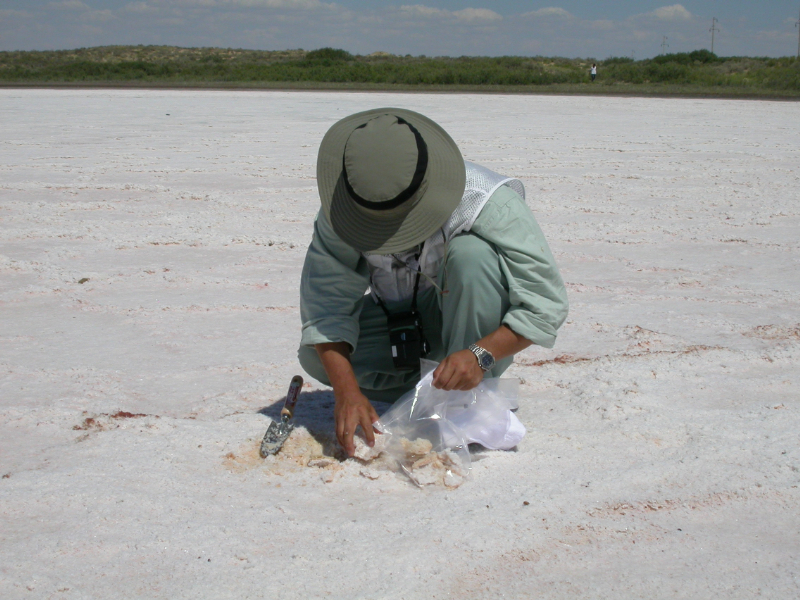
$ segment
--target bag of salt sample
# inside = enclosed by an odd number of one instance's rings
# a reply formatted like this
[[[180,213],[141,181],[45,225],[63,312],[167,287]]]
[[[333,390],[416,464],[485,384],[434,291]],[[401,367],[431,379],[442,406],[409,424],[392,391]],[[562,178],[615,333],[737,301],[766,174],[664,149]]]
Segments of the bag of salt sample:
[[[526,432],[525,427],[513,411],[519,407],[517,403],[519,380],[515,378],[490,378],[484,380],[475,389],[465,392],[461,391],[447,392],[456,395],[448,402],[447,417],[456,427],[461,429],[468,443],[478,443],[489,449],[506,450],[513,448],[521,441]]]
[[[471,391],[444,391],[432,387],[432,374],[438,363],[422,360],[422,379],[414,389],[405,394],[381,417],[375,428],[384,435],[377,435],[375,448],[369,450],[372,456],[359,457],[367,460],[383,451],[393,457],[405,473],[419,486],[437,484],[456,488],[468,476],[471,464],[468,444],[476,442],[490,449],[509,449],[515,446],[525,434],[525,428],[512,411],[517,407],[518,379],[486,379]]]

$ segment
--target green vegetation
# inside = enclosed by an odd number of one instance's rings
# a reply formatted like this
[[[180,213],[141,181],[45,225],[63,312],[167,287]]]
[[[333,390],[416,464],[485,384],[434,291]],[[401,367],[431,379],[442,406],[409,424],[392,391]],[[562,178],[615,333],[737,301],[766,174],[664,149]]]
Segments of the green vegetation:
[[[182,48],[159,46],[113,46],[65,51],[0,52],[0,85],[104,85],[242,87],[273,87],[372,89],[476,89],[488,91],[549,91],[568,92],[698,94],[800,97],[800,62],[790,57],[778,58],[719,57],[706,50],[666,55],[639,61],[623,57],[612,57],[604,60],[533,57],[455,57],[397,56],[379,52],[368,56],[353,55],[343,50],[328,48],[311,51],[295,50],[274,52],[210,48]],[[593,85],[589,83],[588,71],[592,62],[598,63],[598,79]]]

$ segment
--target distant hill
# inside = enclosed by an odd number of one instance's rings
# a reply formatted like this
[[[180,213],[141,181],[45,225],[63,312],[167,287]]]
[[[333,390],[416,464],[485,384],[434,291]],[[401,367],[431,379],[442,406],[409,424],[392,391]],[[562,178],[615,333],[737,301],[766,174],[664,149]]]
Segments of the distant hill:
[[[537,91],[627,93],[800,96],[800,62],[794,58],[719,57],[706,50],[664,55],[637,61],[624,57],[614,57],[603,60],[548,57],[452,57],[398,56],[379,51],[363,57],[338,49],[267,51],[213,48],[185,48],[165,46],[108,46],[104,47],[57,51],[0,52],[0,85],[95,85],[286,88],[405,89],[474,89],[480,91]],[[588,70],[594,61],[598,67],[598,79],[591,84]]]

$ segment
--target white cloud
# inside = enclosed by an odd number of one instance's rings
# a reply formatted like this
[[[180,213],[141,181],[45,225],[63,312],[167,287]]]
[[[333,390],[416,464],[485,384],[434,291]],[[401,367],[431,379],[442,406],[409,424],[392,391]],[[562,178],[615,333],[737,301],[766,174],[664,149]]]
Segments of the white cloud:
[[[674,5],[661,7],[656,9],[650,14],[655,17],[662,20],[678,21],[683,20],[689,20],[692,18],[692,14],[684,7],[680,4],[676,4]]]
[[[326,4],[318,0],[174,0],[170,3],[183,6],[247,8],[264,8],[298,10],[304,10],[326,8],[331,8],[335,6],[334,4]],[[138,2],[134,4],[144,4]]]
[[[56,2],[50,2],[47,7],[59,10],[86,10],[90,8],[87,4],[79,0],[64,0]]]
[[[536,10],[527,12],[522,14],[523,17],[529,17],[544,18],[548,17],[567,18],[571,18],[574,16],[563,8],[555,7],[547,7]]]
[[[167,18],[162,18],[157,21],[158,24],[162,26],[170,26],[181,27],[187,25],[187,20],[177,17],[169,17]]]
[[[247,6],[263,6],[267,8],[293,8],[307,10],[310,8],[321,8],[325,5],[318,0],[226,0],[231,4],[239,4]]]
[[[97,22],[102,22],[107,21],[115,17],[112,11],[108,9],[102,10],[96,10],[86,13],[86,19]]]
[[[796,32],[761,30],[753,33],[753,38],[760,41],[777,41],[781,43],[789,42],[793,44],[796,49],[797,45],[797,34]],[[796,23],[797,19],[792,22]]]
[[[472,22],[477,21],[481,21],[488,22],[502,20],[502,16],[492,10],[480,8],[468,8],[455,11],[452,14],[459,20]]]
[[[159,9],[149,5],[145,2],[139,2],[134,2],[127,4],[123,9],[129,12],[140,13],[155,11]]]
[[[323,8],[331,5],[326,5],[318,0],[219,0],[216,4],[221,5],[237,6],[253,8],[299,9],[303,10]]]
[[[416,16],[428,18],[433,17],[443,17],[448,15],[448,11],[422,5],[402,5],[399,10],[409,16]]]
[[[409,17],[436,18],[440,18],[455,19],[460,21],[473,22],[489,22],[502,20],[502,16],[491,10],[483,8],[467,8],[455,11],[449,11],[423,5],[404,5],[400,7],[400,12]]]

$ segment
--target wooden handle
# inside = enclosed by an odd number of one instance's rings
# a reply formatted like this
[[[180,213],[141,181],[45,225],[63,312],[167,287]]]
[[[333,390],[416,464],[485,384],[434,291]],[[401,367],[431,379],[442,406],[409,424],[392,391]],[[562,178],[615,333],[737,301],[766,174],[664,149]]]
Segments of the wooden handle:
[[[301,389],[303,385],[303,378],[300,376],[294,376],[291,381],[284,406],[281,412],[281,416],[285,416],[292,418],[299,395]]]

